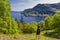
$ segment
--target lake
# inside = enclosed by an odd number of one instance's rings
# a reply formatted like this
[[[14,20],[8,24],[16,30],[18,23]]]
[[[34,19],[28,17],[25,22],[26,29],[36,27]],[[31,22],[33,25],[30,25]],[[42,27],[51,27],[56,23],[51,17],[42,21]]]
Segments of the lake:
[[[41,16],[42,17],[36,17],[24,16],[23,14],[23,19],[25,23],[29,23],[35,21],[35,22],[39,22],[43,20],[44,20],[45,17]],[[18,19],[16,20],[20,21],[21,17],[22,14],[19,12],[12,12],[11,15],[12,17]]]

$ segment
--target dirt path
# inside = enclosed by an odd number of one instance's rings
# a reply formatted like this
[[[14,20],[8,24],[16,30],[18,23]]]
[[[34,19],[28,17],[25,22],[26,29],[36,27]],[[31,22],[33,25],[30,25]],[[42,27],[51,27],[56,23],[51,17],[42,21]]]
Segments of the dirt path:
[[[0,40],[36,40],[36,34],[34,33],[32,34],[25,34],[17,35],[16,37],[10,36],[10,37],[6,35],[0,35]],[[49,37],[47,37],[43,35],[45,32],[41,32],[41,34],[39,38],[39,40],[60,40],[60,39],[53,38]]]

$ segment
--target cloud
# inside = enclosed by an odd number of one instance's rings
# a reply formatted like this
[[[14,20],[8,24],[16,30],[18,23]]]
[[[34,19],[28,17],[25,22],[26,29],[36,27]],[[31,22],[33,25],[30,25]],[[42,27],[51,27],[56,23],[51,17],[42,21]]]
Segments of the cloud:
[[[42,0],[44,1],[41,0],[40,4],[41,3],[56,3],[60,2],[59,0]]]
[[[11,4],[11,6],[12,10],[16,11],[20,11],[28,8],[32,8],[33,7],[39,3],[42,3],[40,4],[45,3],[56,3],[60,2],[60,0],[10,0]]]

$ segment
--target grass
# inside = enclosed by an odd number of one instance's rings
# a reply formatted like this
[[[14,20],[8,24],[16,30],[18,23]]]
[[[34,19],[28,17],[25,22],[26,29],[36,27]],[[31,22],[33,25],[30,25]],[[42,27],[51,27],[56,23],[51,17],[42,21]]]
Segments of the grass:
[[[36,40],[36,34],[34,33],[32,34],[21,34],[16,36],[14,35],[11,36],[3,35],[0,34],[0,40]],[[39,39],[40,40],[58,40],[58,39],[50,37],[44,36],[44,35],[46,31],[42,31],[44,32],[41,32]],[[59,40],[60,40],[60,39],[59,38]]]

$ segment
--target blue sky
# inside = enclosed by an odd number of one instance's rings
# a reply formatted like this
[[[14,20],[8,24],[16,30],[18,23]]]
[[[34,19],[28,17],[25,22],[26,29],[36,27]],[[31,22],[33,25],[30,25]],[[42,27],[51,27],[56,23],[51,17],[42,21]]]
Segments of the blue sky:
[[[46,4],[44,3],[56,3],[60,2],[60,0],[9,0],[11,4],[11,7],[12,11],[23,11],[25,9],[31,8],[40,3],[42,4],[42,3]]]

